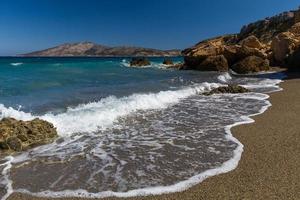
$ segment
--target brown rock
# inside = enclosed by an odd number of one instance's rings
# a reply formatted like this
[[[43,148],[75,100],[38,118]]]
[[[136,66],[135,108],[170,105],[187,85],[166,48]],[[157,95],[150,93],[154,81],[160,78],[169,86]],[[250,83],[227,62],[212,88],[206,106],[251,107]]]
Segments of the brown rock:
[[[295,24],[288,30],[288,31],[293,34],[297,37],[299,37],[300,35],[300,22],[299,22]]]
[[[185,50],[181,53],[184,55],[185,65],[187,69],[206,70],[209,68],[209,70],[213,68],[211,67],[205,68],[202,68],[204,63],[211,63],[212,60],[217,60],[221,62],[223,62],[222,65],[222,71],[224,67],[224,57],[219,57],[219,56],[223,55],[225,48],[226,45],[229,45],[234,43],[236,39],[236,35],[227,35],[225,36],[219,37],[207,40],[205,40],[197,44],[193,47]],[[213,61],[214,63],[217,61]],[[216,66],[215,69],[217,70]]]
[[[261,49],[265,46],[259,41],[259,39],[253,35],[251,35],[249,36],[240,42],[242,46],[245,46],[251,48]]]
[[[207,58],[202,62],[200,64],[198,67],[199,70],[206,71],[228,71],[228,63],[226,59],[223,55],[219,55],[215,56],[211,56]]]
[[[21,151],[35,146],[52,142],[57,136],[56,130],[51,123],[39,119],[35,119],[31,121],[24,121],[18,120],[11,118],[5,118],[0,121],[0,150]]]
[[[243,46],[239,48],[238,48],[237,52],[237,56],[240,60],[241,59],[251,56],[256,56],[264,59],[267,58],[267,54],[263,51],[265,50],[260,50],[256,48],[251,48],[247,46]]]
[[[232,94],[241,93],[245,93],[250,92],[249,90],[241,86],[237,85],[227,85],[229,86],[225,86],[219,87],[214,89],[209,92],[206,92],[202,94],[207,96],[215,94],[234,93]]]
[[[271,48],[273,52],[274,59],[278,64],[282,64],[284,63],[286,58],[291,54],[292,54],[293,50],[299,45],[299,41],[292,32],[283,32],[274,37],[272,41]]]
[[[7,139],[6,142],[7,145],[11,150],[16,151],[21,151],[22,149],[22,144],[21,140],[16,137],[11,137]]]
[[[163,64],[166,65],[174,65],[173,61],[170,59],[164,59]]]
[[[146,58],[132,58],[132,60],[130,62],[130,66],[137,66],[141,67],[142,66],[146,66],[151,64],[149,60]]]
[[[260,57],[254,56],[250,56],[243,59],[232,66],[231,65],[231,69],[237,73],[244,74],[256,72],[269,70],[269,61]]]

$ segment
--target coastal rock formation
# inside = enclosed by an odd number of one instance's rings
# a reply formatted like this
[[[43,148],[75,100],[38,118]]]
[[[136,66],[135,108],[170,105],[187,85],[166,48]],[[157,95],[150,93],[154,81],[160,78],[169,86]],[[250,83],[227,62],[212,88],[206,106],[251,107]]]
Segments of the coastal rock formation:
[[[137,67],[147,66],[151,64],[149,60],[146,58],[132,58],[132,60],[130,62],[130,66],[139,66]]]
[[[298,54],[300,46],[300,10],[287,12],[246,25],[241,30],[239,34],[233,35],[227,35],[205,40],[200,42],[194,46],[183,51],[182,53],[184,57],[185,65],[184,69],[192,69],[206,71],[223,71],[227,69],[231,69],[239,73],[246,73],[257,72],[263,70],[268,70],[270,66],[281,66],[295,69],[300,60]],[[226,67],[226,61],[228,66]]]
[[[271,46],[273,54],[274,61],[280,64],[284,64],[285,61],[288,56],[292,54],[292,53],[298,45],[299,47],[299,42],[300,42],[294,34],[290,32],[282,32],[273,38]]]
[[[245,93],[250,92],[249,90],[241,86],[237,85],[229,85],[227,86],[222,86],[214,89],[209,92],[206,92],[202,94],[206,96],[207,96],[215,94],[234,93],[232,94],[241,93]]]
[[[164,59],[163,64],[166,65],[174,65],[173,61],[170,59]]]
[[[260,57],[256,56],[250,56],[243,59],[232,66],[231,65],[231,69],[235,72],[242,74],[244,74],[256,72],[265,71],[269,70],[269,61]]]
[[[226,67],[228,70],[228,64],[226,58],[223,54],[225,54],[225,50],[226,44],[232,44],[234,43],[236,39],[236,35],[227,35],[225,36],[219,37],[203,41],[190,48],[183,51],[184,59],[186,67],[186,69],[206,70],[214,71],[220,69],[221,69],[222,72]],[[211,68],[203,65],[207,63],[212,63]],[[220,67],[215,66],[213,65],[217,63],[221,63]]]
[[[16,151],[20,151],[35,147],[41,145],[53,142],[57,135],[56,128],[50,123],[40,119],[35,119],[31,121],[22,121],[11,118],[3,118],[0,122],[0,150],[8,150],[13,152]]]
[[[251,48],[261,49],[265,46],[259,41],[259,39],[253,35],[250,36],[241,41],[241,45],[244,46]]]
[[[195,66],[195,69],[199,69],[198,68],[203,71],[228,71],[228,63],[224,55],[218,55],[214,56],[210,56],[208,57],[197,66]]]
[[[160,50],[148,48],[126,46],[112,47],[101,45],[89,42],[81,42],[79,43],[68,43],[44,50],[34,52],[22,55],[25,56],[54,56],[92,56],[107,57],[111,56],[115,57],[120,56],[118,57],[127,56],[180,56],[181,54],[179,50]]]

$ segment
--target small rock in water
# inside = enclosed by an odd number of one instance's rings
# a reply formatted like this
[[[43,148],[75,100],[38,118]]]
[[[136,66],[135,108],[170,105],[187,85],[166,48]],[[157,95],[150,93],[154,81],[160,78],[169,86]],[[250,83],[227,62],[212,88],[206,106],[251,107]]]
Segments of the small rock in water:
[[[36,119],[29,121],[24,121],[18,120],[11,118],[3,118],[0,122],[0,150],[9,150],[13,152],[17,152],[31,148],[41,145],[53,142],[57,136],[57,132],[55,127],[50,123],[40,119]]]
[[[164,58],[163,64],[166,65],[174,65],[173,61],[171,59],[167,58],[165,60]]]
[[[132,58],[132,60],[130,62],[130,66],[146,66],[151,64],[150,61],[146,58]]]
[[[215,94],[232,93],[234,94],[239,93],[246,93],[251,91],[241,86],[237,85],[229,85],[227,86],[222,86],[214,89],[209,92],[207,92],[201,93],[206,96],[207,96]]]

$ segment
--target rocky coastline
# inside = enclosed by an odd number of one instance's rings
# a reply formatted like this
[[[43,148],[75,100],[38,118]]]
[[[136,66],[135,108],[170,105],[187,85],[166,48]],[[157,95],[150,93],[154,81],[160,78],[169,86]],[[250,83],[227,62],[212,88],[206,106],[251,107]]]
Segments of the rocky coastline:
[[[226,35],[202,41],[190,48],[188,48],[182,51],[182,55],[184,56],[184,69],[188,69],[204,71],[225,71],[232,70],[238,73],[243,74],[269,70],[272,67],[283,67],[293,71],[300,69],[300,10],[296,10],[279,14],[279,15],[255,22],[242,27],[240,33],[236,34]]]

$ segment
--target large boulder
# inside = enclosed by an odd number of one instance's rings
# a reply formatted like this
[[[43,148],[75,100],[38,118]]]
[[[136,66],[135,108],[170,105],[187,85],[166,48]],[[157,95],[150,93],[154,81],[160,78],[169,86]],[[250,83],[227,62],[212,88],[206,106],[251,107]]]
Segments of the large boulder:
[[[244,74],[256,72],[265,71],[269,70],[269,61],[260,57],[256,56],[248,56],[235,64],[232,66],[231,67],[232,70],[237,73]]]
[[[273,38],[271,46],[275,62],[281,65],[283,64],[288,56],[292,54],[293,50],[298,46],[299,46],[299,41],[298,39],[293,33],[289,32],[282,32],[275,37]]]
[[[211,60],[213,60],[217,57],[215,56],[219,56],[223,55],[226,45],[234,44],[236,41],[236,35],[225,35],[227,36],[223,36],[207,40],[205,40],[197,44],[193,47],[184,50],[182,53],[184,57],[186,69],[194,69],[201,70],[202,68],[198,66],[203,66],[202,63],[208,62]],[[220,56],[216,58],[220,59]]]
[[[240,42],[242,46],[247,46],[245,47],[260,49],[264,48],[264,45],[260,42],[258,38],[253,35],[252,35],[248,36],[248,37],[244,39]]]
[[[150,61],[146,58],[132,58],[132,60],[130,62],[130,66],[137,66],[139,67],[151,65]]]
[[[210,90],[212,91],[201,93],[206,96],[207,96],[215,94],[219,94],[230,93],[234,94],[239,93],[245,93],[250,92],[249,90],[241,86],[237,85],[229,85],[227,86],[223,86]]]
[[[25,150],[40,145],[49,143],[54,141],[57,136],[56,128],[50,123],[40,119],[36,119],[29,121],[24,121],[18,120],[11,118],[3,118],[0,122],[0,150],[20,151]]]
[[[199,69],[199,70],[206,71],[228,71],[228,63],[226,59],[223,55],[215,55],[217,56],[212,56],[208,57],[196,67],[200,68]]]

